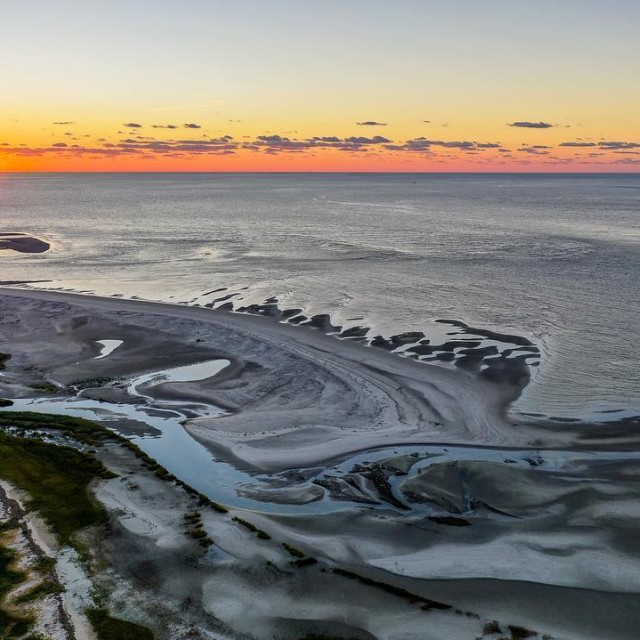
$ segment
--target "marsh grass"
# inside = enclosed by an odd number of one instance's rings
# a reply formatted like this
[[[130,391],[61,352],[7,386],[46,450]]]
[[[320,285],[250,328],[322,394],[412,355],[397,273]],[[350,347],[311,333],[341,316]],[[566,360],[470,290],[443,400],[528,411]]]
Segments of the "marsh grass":
[[[52,429],[83,444],[94,446],[99,446],[106,440],[120,440],[121,438],[105,427],[88,420],[61,415],[53,415],[19,411],[1,411],[0,416],[0,427],[12,427],[24,431]]]
[[[13,551],[2,546],[0,539],[0,603],[4,602],[10,592],[24,581],[25,577],[25,573],[15,570],[14,565],[17,559],[17,554]],[[33,622],[28,618],[20,617],[6,610],[0,605],[0,638],[18,638],[27,633]]]
[[[265,540],[270,540],[271,536],[264,531],[260,529],[250,522],[235,516],[231,519],[235,522],[246,528],[252,532],[257,533],[258,538]]]
[[[94,479],[114,477],[94,456],[66,447],[45,443],[35,439],[10,436],[0,431],[0,476],[30,495],[26,507],[38,512],[51,528],[63,544],[73,544],[73,536],[78,530],[106,521],[106,510],[89,495],[88,486]]]
[[[154,636],[151,630],[138,624],[112,617],[106,609],[100,608],[95,608],[87,611],[87,616],[99,640],[154,640]]]
[[[437,609],[444,610],[452,609],[451,605],[446,604],[426,598],[410,592],[403,588],[362,576],[354,572],[338,568],[332,568],[333,573],[353,580],[356,580],[362,584],[378,588],[386,592],[408,600],[411,603],[421,603],[423,610]]]

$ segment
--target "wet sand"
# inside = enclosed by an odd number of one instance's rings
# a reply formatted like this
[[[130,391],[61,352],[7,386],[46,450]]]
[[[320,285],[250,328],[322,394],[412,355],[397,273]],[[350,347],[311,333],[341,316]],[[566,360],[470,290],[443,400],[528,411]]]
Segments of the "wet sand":
[[[33,398],[32,383],[56,382],[67,397],[92,380],[90,392],[106,408],[117,402],[140,403],[127,393],[130,377],[209,360],[224,359],[231,363],[211,378],[182,382],[156,382],[142,389],[158,403],[173,403],[173,410],[192,404],[192,413],[183,415],[185,430],[221,462],[245,470],[245,481],[233,485],[236,495],[251,495],[256,502],[249,519],[258,526],[316,558],[405,588],[481,618],[444,612],[430,613],[428,632],[421,617],[392,608],[361,585],[340,576],[295,573],[294,583],[258,570],[258,563],[273,557],[261,541],[245,547],[241,564],[215,568],[215,578],[196,582],[203,608],[233,630],[267,638],[277,632],[285,638],[303,636],[303,620],[314,620],[319,631],[357,637],[458,638],[482,637],[476,621],[498,618],[564,639],[630,638],[638,624],[640,553],[634,534],[639,522],[637,435],[621,427],[600,441],[585,440],[577,424],[513,424],[505,411],[522,388],[511,379],[485,377],[464,367],[440,367],[362,343],[366,330],[334,335],[328,318],[315,319],[314,328],[282,321],[282,313],[242,313],[37,291],[3,290],[0,299],[1,350],[12,352],[11,366],[0,379],[0,397]],[[408,334],[389,342],[410,345],[425,338]],[[99,358],[106,340],[123,342],[104,358]],[[152,498],[142,491],[137,508],[149,510]],[[147,553],[164,543],[149,542],[139,548]],[[212,534],[230,541],[222,529]]]
[[[0,251],[5,250],[10,250],[21,253],[35,253],[33,254],[43,253],[49,250],[50,244],[38,238],[21,233],[0,233]]]

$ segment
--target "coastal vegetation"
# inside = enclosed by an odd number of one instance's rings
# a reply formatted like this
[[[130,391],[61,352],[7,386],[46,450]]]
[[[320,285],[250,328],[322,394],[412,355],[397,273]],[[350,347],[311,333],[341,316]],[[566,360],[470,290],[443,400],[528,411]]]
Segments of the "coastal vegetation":
[[[71,438],[82,444],[93,446],[99,446],[106,440],[125,440],[105,427],[97,423],[84,419],[61,415],[54,415],[22,411],[5,411],[0,413],[0,427],[10,427],[30,434],[35,431],[50,430]]]
[[[106,519],[106,513],[103,507],[89,495],[88,486],[95,478],[114,477],[95,456],[64,446],[49,444],[36,439],[10,436],[0,431],[0,476],[28,494],[27,506],[40,514],[63,544],[74,544],[73,535],[82,528],[100,523]]]
[[[403,598],[407,600],[411,603],[422,603],[422,610],[438,609],[443,610],[452,609],[451,605],[446,604],[426,598],[410,592],[403,588],[369,578],[363,576],[351,571],[335,567],[337,568],[333,568],[333,573],[360,582],[361,584],[378,588],[386,592]]]
[[[132,622],[123,620],[110,616],[108,610],[101,608],[95,608],[87,611],[87,616],[93,628],[97,635],[98,640],[153,640],[154,636],[150,629]]]
[[[14,567],[18,555],[12,550],[7,548],[2,545],[2,532],[0,529],[0,638],[18,638],[26,634],[31,626],[32,622],[29,618],[19,616],[8,610],[5,604],[6,599],[13,589],[22,583],[25,578],[25,574]]]
[[[270,535],[257,527],[252,523],[236,516],[231,519],[235,522],[246,528],[250,531],[256,533],[260,539],[267,540],[271,539]]]

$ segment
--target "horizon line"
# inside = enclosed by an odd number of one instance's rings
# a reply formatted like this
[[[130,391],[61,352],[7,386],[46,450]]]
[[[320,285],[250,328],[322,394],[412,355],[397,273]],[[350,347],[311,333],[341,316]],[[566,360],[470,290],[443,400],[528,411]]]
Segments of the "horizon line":
[[[209,170],[176,170],[172,171],[150,170],[146,171],[124,170],[50,171],[24,171],[0,170],[0,175],[92,175],[109,174],[156,175],[200,174],[241,175],[377,175],[582,175],[586,176],[593,175],[613,175],[640,176],[640,171],[517,171],[512,170],[500,171],[469,171],[465,170],[457,171],[370,171],[366,170],[356,171],[299,171],[295,170],[287,171],[249,171],[237,170],[231,171]]]

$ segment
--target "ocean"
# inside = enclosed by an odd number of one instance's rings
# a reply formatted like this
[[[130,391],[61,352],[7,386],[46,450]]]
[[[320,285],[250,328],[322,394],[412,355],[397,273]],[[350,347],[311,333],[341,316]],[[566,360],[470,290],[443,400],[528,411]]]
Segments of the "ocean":
[[[339,326],[365,325],[381,335],[417,330],[442,341],[446,326],[435,320],[460,320],[477,327],[520,335],[533,340],[542,352],[541,361],[512,411],[587,420],[611,420],[640,415],[640,175],[390,174],[0,174],[0,232],[29,232],[53,244],[47,254],[0,253],[0,280],[45,280],[32,286],[200,305],[229,294],[237,307],[277,297],[282,308],[300,307],[310,314],[328,313]]]

